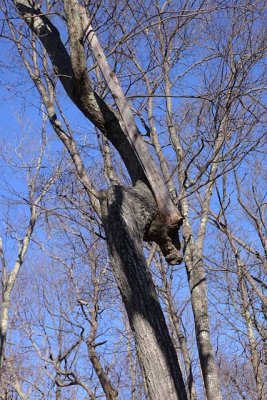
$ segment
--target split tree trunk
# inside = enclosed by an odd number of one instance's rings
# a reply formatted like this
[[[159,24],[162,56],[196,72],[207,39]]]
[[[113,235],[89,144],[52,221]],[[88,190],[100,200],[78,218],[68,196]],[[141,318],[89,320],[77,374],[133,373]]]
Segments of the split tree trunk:
[[[182,259],[179,250],[178,230],[181,221],[173,226],[169,221],[162,220],[161,212],[151,191],[151,185],[146,176],[140,157],[132,146],[117,114],[93,90],[87,71],[85,54],[78,15],[75,15],[75,21],[69,21],[70,57],[61,39],[59,32],[41,10],[28,0],[14,0],[16,7],[30,28],[39,38],[48,53],[57,75],[70,98],[81,111],[113,144],[120,154],[135,186],[127,189],[120,186],[115,186],[102,193],[101,204],[101,211],[115,277],[125,305],[131,327],[134,334],[140,364],[148,398],[152,400],[186,400],[187,396],[176,352],[170,336],[155,288],[143,254],[143,240],[155,241],[159,244],[169,263],[180,263]],[[59,137],[67,148],[75,164],[78,175],[83,184],[87,177],[86,171],[80,160],[79,152],[73,144],[73,138],[63,136],[55,114],[50,116],[50,112],[53,107],[45,102],[51,123]],[[33,79],[42,97],[44,92],[40,88],[39,80]],[[67,5],[74,3],[65,1]]]

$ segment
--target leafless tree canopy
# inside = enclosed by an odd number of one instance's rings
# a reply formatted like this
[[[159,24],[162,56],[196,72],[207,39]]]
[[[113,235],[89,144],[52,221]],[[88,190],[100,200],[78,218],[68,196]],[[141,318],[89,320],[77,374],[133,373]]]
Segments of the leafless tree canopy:
[[[0,242],[1,309],[0,324],[0,399],[47,400],[91,399],[126,400],[264,400],[267,395],[267,280],[266,173],[266,5],[266,1],[150,0],[127,1],[91,0],[0,0],[1,46],[1,103],[3,107],[0,160],[1,213]]]

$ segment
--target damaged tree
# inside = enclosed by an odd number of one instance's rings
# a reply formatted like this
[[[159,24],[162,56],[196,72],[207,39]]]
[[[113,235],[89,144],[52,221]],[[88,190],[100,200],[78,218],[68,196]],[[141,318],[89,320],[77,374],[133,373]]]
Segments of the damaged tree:
[[[134,187],[128,188],[117,185],[99,193],[92,188],[73,138],[70,134],[65,132],[56,114],[51,93],[52,87],[45,87],[42,83],[37,71],[31,70],[18,43],[18,48],[26,67],[44,102],[49,119],[57,134],[66,147],[76,167],[77,175],[98,210],[100,204],[102,217],[115,276],[125,305],[130,323],[136,342],[139,360],[148,397],[154,400],[171,399],[188,399],[176,352],[169,333],[154,285],[143,252],[143,240],[155,241],[160,247],[167,261],[173,264],[179,264],[182,260],[179,250],[178,230],[183,220],[178,210],[173,204],[163,181],[154,162],[148,152],[135,124],[130,108],[124,98],[114,75],[107,70],[108,66],[102,57],[102,71],[119,109],[119,114],[109,107],[93,89],[87,72],[85,52],[86,27],[82,25],[81,11],[77,2],[73,0],[68,0],[64,2],[69,34],[70,56],[61,39],[58,31],[45,14],[31,0],[13,1],[17,9],[32,31],[40,40],[49,56],[55,72],[70,98],[79,109],[111,142],[118,151],[130,175]],[[92,45],[92,39],[96,40],[94,33],[89,31],[89,42],[92,46],[95,55],[102,50]]]
[[[207,400],[220,400],[227,396],[236,398],[235,391],[224,386],[225,364],[232,379],[232,356],[237,366],[242,363],[238,348],[233,356],[224,343],[232,344],[227,331],[233,325],[226,310],[221,315],[218,289],[227,299],[237,288],[228,290],[223,283],[228,272],[216,271],[221,243],[210,224],[211,208],[220,228],[226,226],[234,221],[237,200],[230,196],[236,185],[232,175],[233,168],[243,186],[242,167],[249,168],[252,156],[258,164],[258,151],[265,142],[263,128],[263,90],[265,86],[263,63],[266,47],[263,13],[266,6],[262,0],[234,2],[180,1],[139,0],[131,3],[126,0],[114,1],[52,1],[14,0],[13,7],[8,0],[1,0],[2,35],[16,48],[33,83],[34,106],[40,106],[35,87],[39,92],[42,104],[54,130],[68,151],[73,164],[67,162],[51,206],[64,210],[64,215],[49,217],[45,223],[55,239],[54,254],[64,266],[63,282],[71,260],[71,268],[77,275],[77,289],[73,295],[73,281],[69,286],[68,299],[61,293],[64,305],[59,314],[66,311],[69,320],[76,321],[71,306],[81,299],[89,311],[91,302],[88,296],[96,286],[89,276],[93,270],[90,262],[88,280],[83,273],[87,258],[80,255],[81,225],[90,247],[95,244],[102,263],[110,270],[106,257],[105,244],[109,245],[110,260],[126,307],[137,347],[132,344],[130,332],[128,352],[138,350],[144,385],[141,381],[139,371],[129,358],[130,379],[116,379],[118,362],[111,365],[110,354],[100,342],[90,342],[104,362],[100,368],[92,361],[97,391],[88,371],[81,381],[88,385],[87,394],[93,399],[104,393],[110,400],[124,395],[124,382],[131,382],[126,391],[132,399],[141,398],[145,385],[149,398],[183,398],[185,393],[175,350],[178,355],[185,380],[188,399],[193,400],[202,395],[201,379]],[[257,332],[265,307],[261,306],[264,275],[258,272],[258,251],[255,243],[253,277],[248,263],[239,265],[235,282],[244,281],[249,299],[244,295],[241,301],[249,312],[246,325],[253,328],[256,342],[264,339],[264,331]],[[59,356],[55,355],[52,365],[49,357],[41,362],[49,366],[52,374],[49,378],[67,398],[73,398],[72,390],[79,392],[79,373],[75,374],[76,363],[62,371]],[[110,305],[113,298],[109,285],[105,281],[103,288],[105,295],[100,302],[116,319],[102,320],[102,324],[120,324],[120,318]],[[250,345],[254,352],[253,367],[259,394],[264,392],[257,368],[265,344],[255,346],[249,331]],[[65,103],[60,81],[69,97],[85,116],[71,121],[69,110],[64,114]],[[215,192],[222,187],[221,178],[227,177],[229,196],[224,196],[226,220],[216,202]],[[182,251],[184,260],[183,269],[175,267],[182,259],[179,250],[178,228],[183,221]],[[143,253],[143,240],[155,241],[146,262]],[[175,346],[174,351],[158,299],[158,293],[168,318],[168,327]],[[242,399],[243,387],[251,387],[251,381],[235,384]],[[130,175],[131,184],[116,151],[110,147],[110,143],[117,149]],[[233,340],[240,341],[238,317]],[[138,117],[146,131],[140,134],[136,124]],[[66,227],[72,239],[67,238],[71,251],[64,244]],[[5,47],[3,60],[14,60],[13,51],[5,55]],[[157,287],[156,291],[147,266],[151,266]],[[68,344],[69,338],[59,328],[58,334]],[[250,234],[242,253],[251,249]],[[84,344],[87,339],[70,329],[76,344],[75,332]],[[22,377],[23,387],[36,385]],[[154,153],[157,165],[146,148],[146,142]],[[249,370],[245,374],[237,373],[233,378],[252,375]],[[44,292],[53,308],[52,294]],[[168,262],[168,266],[158,250],[157,243]],[[8,343],[7,353],[12,353],[12,343]],[[215,355],[212,341],[219,344]],[[198,360],[190,351],[198,349]],[[27,364],[24,360],[20,367],[25,372]],[[93,182],[101,188],[109,189],[98,192]],[[53,234],[50,217],[57,230]],[[258,199],[256,214],[263,200]],[[256,390],[252,384],[248,397]],[[108,341],[113,344],[113,336],[108,336]],[[179,204],[183,219],[175,205]],[[85,354],[80,351],[79,363]],[[31,107],[25,111],[33,116]],[[242,216],[240,224],[247,226]],[[222,246],[222,261],[226,251]],[[124,329],[116,337],[125,335]],[[254,300],[254,289],[259,299]],[[110,385],[104,385],[106,376]],[[29,325],[36,319],[34,314]]]

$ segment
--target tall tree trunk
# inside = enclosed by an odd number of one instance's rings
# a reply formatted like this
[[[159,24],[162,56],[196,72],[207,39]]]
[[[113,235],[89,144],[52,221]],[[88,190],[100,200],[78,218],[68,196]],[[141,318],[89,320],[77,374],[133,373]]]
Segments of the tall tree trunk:
[[[211,340],[207,298],[206,278],[202,258],[195,258],[192,262],[187,262],[187,270],[189,285],[191,293],[191,299],[193,312],[194,316],[195,328],[198,350],[202,373],[205,386],[206,394],[208,400],[222,400],[218,371],[214,356]]]
[[[60,37],[59,32],[46,16],[28,0],[15,1],[16,7],[29,26],[42,42],[53,64],[55,71],[70,98],[84,114],[115,146],[123,160],[135,187],[128,189],[116,186],[102,193],[101,210],[115,276],[125,305],[131,327],[134,333],[139,360],[148,396],[151,400],[182,400],[187,399],[185,388],[175,349],[169,334],[162,310],[143,253],[143,239],[157,242],[169,263],[181,263],[182,259],[179,250],[178,230],[181,220],[172,222],[172,218],[165,220],[150,189],[152,186],[145,175],[143,163],[147,163],[142,154],[138,154],[130,142],[127,133],[122,128],[123,124],[116,113],[94,92],[87,71],[82,32],[78,16],[75,12],[75,24],[69,20],[70,57]],[[33,72],[29,72],[43,99],[52,125],[73,159],[79,178],[87,189],[89,179],[72,138],[64,133],[56,117],[53,106],[40,79]],[[167,191],[160,184],[157,191]],[[75,2],[66,1],[68,7]],[[173,206],[176,216],[180,214]],[[73,11],[78,8],[72,7]]]
[[[201,368],[206,394],[208,400],[222,400],[218,371],[215,361],[211,340],[208,310],[206,280],[206,276],[203,264],[203,243],[206,231],[207,217],[214,179],[217,169],[217,164],[215,163],[210,174],[211,182],[206,189],[205,202],[201,219],[200,228],[197,241],[194,240],[192,228],[188,215],[188,203],[186,197],[181,199],[182,214],[184,218],[183,227],[184,249],[184,259],[187,272],[189,286],[191,294],[191,300],[194,317],[195,329],[198,350]],[[173,145],[177,154],[178,170],[178,176],[181,190],[184,189],[185,174],[183,165],[184,155],[180,142],[175,132],[172,114],[172,108],[170,86],[169,79],[166,79],[166,87],[165,92],[167,95],[166,99],[168,114],[168,126],[171,136]],[[222,140],[217,143],[216,151],[221,146]]]
[[[157,209],[153,196],[144,184],[139,183],[132,189],[115,186],[102,193],[101,204],[102,215],[115,276],[125,305],[131,327],[134,334],[139,360],[148,398],[152,400],[185,400],[187,396],[175,349],[171,339],[153,282],[143,254],[143,234],[155,216]]]
[[[206,392],[207,400],[222,400],[217,366],[215,362],[214,354],[211,341],[207,297],[206,276],[203,263],[203,259],[199,252],[196,244],[193,239],[191,227],[186,218],[185,218],[183,230],[184,240],[185,245],[184,252],[184,258],[186,266],[191,297],[191,301],[194,319],[197,345],[202,374]]]
[[[264,379],[262,373],[258,351],[253,328],[252,317],[249,309],[250,305],[248,294],[246,286],[243,272],[242,263],[238,252],[232,242],[232,248],[235,249],[236,264],[238,269],[239,285],[242,302],[243,315],[245,320],[247,330],[247,334],[249,343],[249,348],[251,355],[251,361],[253,369],[255,380],[258,400],[265,400]]]
[[[195,388],[194,379],[192,369],[192,365],[189,351],[187,346],[186,339],[181,329],[180,324],[181,326],[180,318],[178,317],[172,297],[170,287],[166,277],[165,271],[161,270],[161,274],[164,284],[165,300],[170,323],[172,328],[171,331],[173,337],[173,341],[180,350],[183,360],[185,369],[187,388],[188,392],[188,396],[190,400],[197,400],[197,396]]]

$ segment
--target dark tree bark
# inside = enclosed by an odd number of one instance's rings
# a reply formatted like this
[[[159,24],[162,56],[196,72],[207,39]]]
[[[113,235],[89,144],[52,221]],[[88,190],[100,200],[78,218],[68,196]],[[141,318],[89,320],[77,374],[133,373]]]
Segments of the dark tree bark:
[[[138,355],[149,399],[155,400],[172,399],[188,399],[173,343],[171,339],[153,282],[143,254],[143,234],[157,213],[156,203],[151,193],[144,184],[140,183],[133,188],[126,188],[119,186],[115,186],[103,192],[100,200],[102,213],[111,259],[116,280],[126,308],[130,324],[136,340]]]

